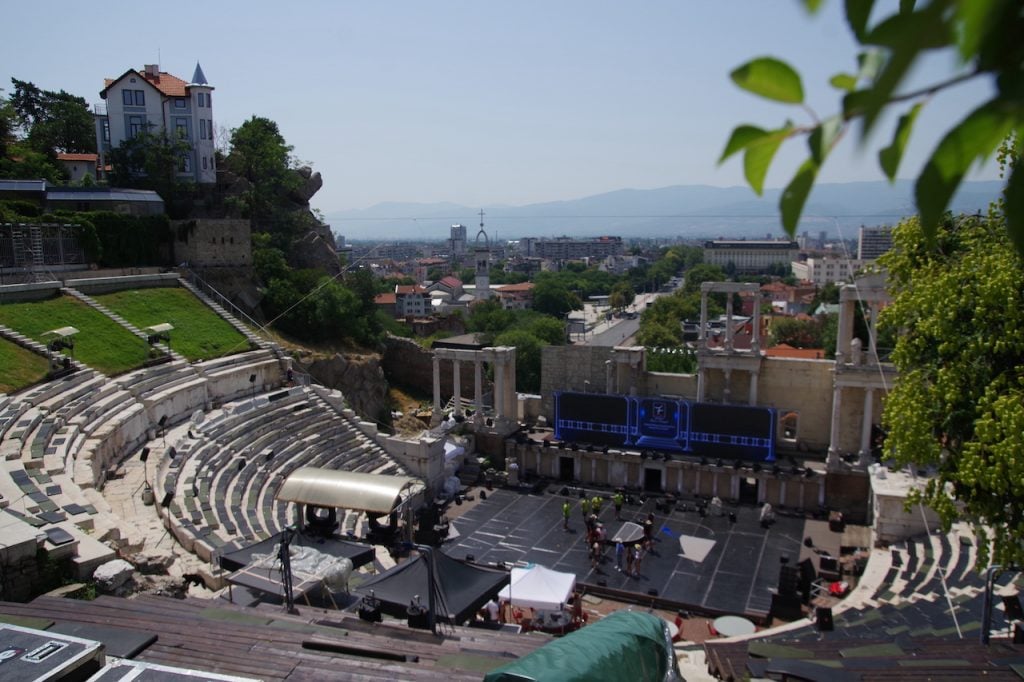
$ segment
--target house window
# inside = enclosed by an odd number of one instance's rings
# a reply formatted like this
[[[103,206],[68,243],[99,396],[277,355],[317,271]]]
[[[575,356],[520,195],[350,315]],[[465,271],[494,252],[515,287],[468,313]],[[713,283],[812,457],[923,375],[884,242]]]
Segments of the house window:
[[[198,107],[204,107],[205,95],[204,93],[198,93],[197,96],[197,103]]]
[[[186,106],[186,102],[184,98],[175,98],[174,103],[175,108],[184,109]]]
[[[212,107],[212,93],[208,93],[206,97],[207,107]]]
[[[187,119],[183,118],[175,118],[175,131],[177,135],[180,139],[188,139],[188,130]]]
[[[206,139],[207,135],[206,120],[204,119],[200,119],[200,139]]]
[[[214,138],[214,129],[212,123],[212,119],[207,119],[208,139],[213,140]]]
[[[122,90],[123,104],[126,106],[133,106],[133,91],[129,90]]]
[[[191,165],[191,160],[189,155],[184,154],[179,157],[179,164],[178,169],[180,173],[188,173],[192,172]]]
[[[110,128],[108,119],[102,119],[102,138],[104,142],[110,142]]]
[[[135,106],[145,106],[145,94],[143,90],[134,90],[134,102]]]
[[[129,116],[129,127],[128,134],[129,138],[134,138],[141,134],[144,130],[144,118],[141,116]]]
[[[202,164],[203,170],[207,170],[207,157],[203,155],[202,160]]]

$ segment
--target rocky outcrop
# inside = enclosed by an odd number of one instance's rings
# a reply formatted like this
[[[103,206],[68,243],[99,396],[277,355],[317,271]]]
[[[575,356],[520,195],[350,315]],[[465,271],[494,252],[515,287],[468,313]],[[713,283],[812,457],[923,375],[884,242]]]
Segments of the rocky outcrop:
[[[340,390],[350,405],[361,417],[376,420],[389,413],[388,387],[380,361],[380,357],[374,354],[358,355],[344,355],[339,353],[332,356],[318,356],[306,355],[296,358],[295,362],[318,382],[328,387]]]
[[[386,378],[390,383],[410,389],[417,394],[429,396],[433,396],[433,353],[411,340],[394,336],[388,336],[385,341],[385,352],[383,358],[383,367]],[[465,399],[472,401],[475,394],[474,384],[475,380],[474,369],[471,364],[463,364],[460,372],[461,394]],[[450,361],[442,361],[440,369],[441,391],[444,400],[453,395],[453,373]],[[484,391],[489,390],[489,381],[484,377]]]
[[[312,197],[324,185],[320,172],[313,172],[309,166],[303,166],[294,171],[298,174],[302,181],[300,185],[290,193],[290,198],[301,204],[307,204]]]
[[[341,273],[341,266],[336,249],[334,238],[329,226],[321,224],[315,227],[293,243],[288,256],[288,262],[293,267],[303,269],[320,269],[333,277]]]

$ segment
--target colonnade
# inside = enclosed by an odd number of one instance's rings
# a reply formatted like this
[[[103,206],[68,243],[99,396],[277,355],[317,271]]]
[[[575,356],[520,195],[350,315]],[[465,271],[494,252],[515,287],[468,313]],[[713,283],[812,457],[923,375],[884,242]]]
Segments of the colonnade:
[[[484,412],[483,395],[483,363],[488,363],[492,366],[494,377],[493,406],[495,419],[515,421],[517,414],[517,402],[515,372],[515,347],[490,347],[479,350],[440,348],[434,350],[433,361],[433,405],[432,424],[440,423],[443,413],[441,382],[441,360],[448,360],[452,361],[453,383],[453,400],[455,412],[460,413],[466,405],[463,400],[461,374],[463,363],[472,363],[474,374],[474,396],[472,404],[474,409],[474,420],[478,423],[482,421]]]

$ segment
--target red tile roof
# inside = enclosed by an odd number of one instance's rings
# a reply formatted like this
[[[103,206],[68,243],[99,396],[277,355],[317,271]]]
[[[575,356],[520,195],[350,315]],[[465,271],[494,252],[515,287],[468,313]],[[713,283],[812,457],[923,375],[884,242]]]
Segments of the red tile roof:
[[[94,153],[57,153],[57,161],[84,162],[91,162],[95,163],[98,159],[98,155]]]
[[[423,293],[424,291],[423,287],[418,284],[413,284],[411,285],[396,285],[395,292],[396,295],[405,295]]]
[[[457,278],[453,276],[449,275],[442,278],[439,283],[452,288],[457,288],[463,285],[462,281]]]
[[[382,293],[375,296],[374,303],[378,305],[392,305],[396,304],[397,300],[396,293]]]
[[[798,359],[824,359],[825,353],[823,349],[801,349],[793,347],[787,344],[779,344],[765,350],[765,355],[769,357],[776,357]]]
[[[522,283],[496,286],[495,291],[510,293],[529,292],[534,288],[534,283],[530,282],[526,282]]]
[[[104,80],[105,85],[100,94],[105,99],[107,89],[130,74],[143,79],[167,97],[188,97],[188,82],[166,72],[161,72],[155,77],[149,76],[143,71],[131,69],[117,78]]]

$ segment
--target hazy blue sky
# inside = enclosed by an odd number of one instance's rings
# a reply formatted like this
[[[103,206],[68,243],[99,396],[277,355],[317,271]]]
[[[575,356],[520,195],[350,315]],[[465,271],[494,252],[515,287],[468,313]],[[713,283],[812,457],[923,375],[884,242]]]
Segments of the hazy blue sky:
[[[770,54],[788,60],[802,72],[810,106],[822,117],[835,112],[839,98],[826,82],[833,73],[853,68],[855,52],[836,0],[815,18],[806,16],[797,0],[684,0],[635,3],[594,1],[283,2],[179,2],[164,6],[135,3],[9,3],[4,8],[5,37],[0,43],[0,86],[9,90],[12,75],[47,89],[64,89],[97,103],[104,79],[158,60],[164,70],[189,80],[197,59],[215,88],[215,120],[230,129],[254,114],[275,120],[297,156],[322,173],[325,184],[312,203],[326,212],[389,201],[454,202],[467,205],[518,204],[579,197],[620,188],[652,188],[677,184],[742,185],[739,157],[718,168],[715,163],[733,126],[745,122],[775,127],[788,118],[807,123],[804,111],[764,102],[733,87],[727,73],[751,57]],[[935,99],[922,114],[900,176],[913,177],[949,122],[960,119],[990,89],[987,83],[970,83]],[[875,151],[890,136],[891,120],[873,147],[861,153],[851,137],[827,164],[820,181],[879,180]],[[782,187],[806,153],[802,140],[784,148],[766,184]],[[917,75],[924,82],[948,72],[953,60],[947,56],[924,65]],[[995,178],[991,165],[974,178]]]

